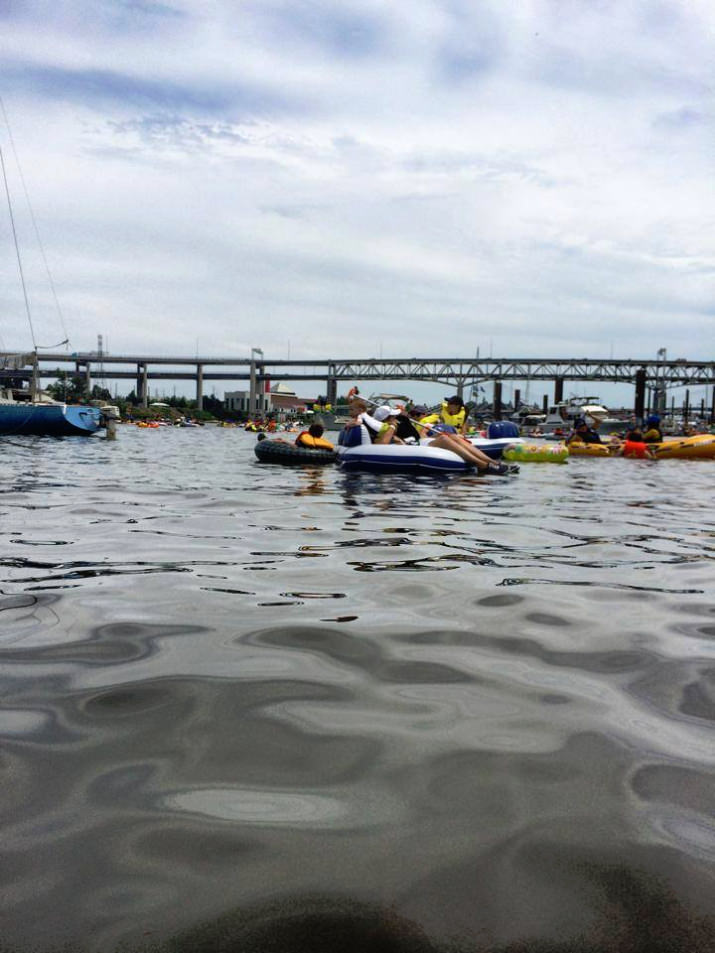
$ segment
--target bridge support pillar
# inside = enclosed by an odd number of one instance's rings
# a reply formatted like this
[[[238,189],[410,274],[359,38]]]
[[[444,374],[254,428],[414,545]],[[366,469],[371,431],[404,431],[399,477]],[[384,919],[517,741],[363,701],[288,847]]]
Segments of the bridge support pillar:
[[[331,375],[327,380],[326,389],[326,401],[334,410],[337,402],[337,379]]]
[[[254,419],[257,414],[257,391],[256,368],[256,363],[254,359],[252,359],[250,367],[250,381],[249,396],[248,413],[249,419]]]
[[[89,361],[85,365],[84,374],[86,391],[88,397],[90,396],[92,387],[91,372],[91,365]]]
[[[137,400],[145,409],[148,405],[148,378],[147,365],[144,361],[137,365],[137,375],[136,388]]]
[[[203,410],[203,364],[197,364],[196,377],[196,401],[198,410]]]
[[[502,419],[502,381],[495,381],[493,395],[494,418],[497,422]]]
[[[642,426],[644,417],[646,389],[646,372],[645,368],[639,368],[636,373],[635,378],[635,391],[634,414],[636,418],[636,422],[639,427]]]
[[[562,377],[557,377],[554,382],[554,403],[559,403],[563,401],[563,386],[564,382]]]
[[[521,403],[521,393],[520,389],[514,389],[514,412],[518,411]]]

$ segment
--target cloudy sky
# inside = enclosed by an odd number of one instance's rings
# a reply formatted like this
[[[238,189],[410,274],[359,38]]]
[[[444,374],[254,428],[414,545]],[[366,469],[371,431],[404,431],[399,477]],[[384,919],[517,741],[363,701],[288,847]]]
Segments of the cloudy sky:
[[[95,349],[99,333],[113,353],[247,354],[260,346],[268,357],[474,356],[627,357],[714,357],[714,118],[715,8],[710,0],[289,0],[5,0],[0,6],[0,92],[10,127],[0,116],[0,139],[13,198],[37,342],[51,345],[63,337],[17,173],[17,154],[73,350]],[[24,348],[30,344],[7,214],[0,217],[0,348]]]

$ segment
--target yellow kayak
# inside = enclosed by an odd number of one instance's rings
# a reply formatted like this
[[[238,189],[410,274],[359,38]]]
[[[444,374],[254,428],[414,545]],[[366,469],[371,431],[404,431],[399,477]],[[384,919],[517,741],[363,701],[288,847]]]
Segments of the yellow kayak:
[[[700,434],[689,437],[674,439],[651,445],[654,454],[657,459],[715,459],[715,435],[709,434]]]
[[[571,456],[587,456],[608,457],[614,455],[614,452],[608,444],[586,443],[579,441],[572,441],[568,446],[568,451]]]

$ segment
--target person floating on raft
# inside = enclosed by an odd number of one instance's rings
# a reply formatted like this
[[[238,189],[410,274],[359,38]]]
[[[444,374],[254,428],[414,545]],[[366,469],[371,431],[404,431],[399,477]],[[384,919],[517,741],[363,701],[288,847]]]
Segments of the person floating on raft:
[[[349,404],[351,419],[346,425],[346,429],[364,424],[370,436],[371,441],[376,444],[405,443],[419,443],[420,430],[416,428],[415,423],[423,430],[428,438],[432,437],[431,425],[412,420],[405,414],[386,405],[376,408],[373,415],[368,413],[367,404],[362,398],[354,397]],[[435,433],[434,439],[430,439],[428,446],[448,450],[460,457],[468,466],[477,468],[481,473],[502,474],[518,472],[518,466],[496,463],[465,439],[453,433]],[[424,408],[413,408],[411,413],[415,415]]]
[[[457,433],[463,435],[467,434],[468,414],[462,398],[457,394],[446,398],[442,403],[439,413],[430,414],[424,417],[421,422],[435,426],[444,432]]]

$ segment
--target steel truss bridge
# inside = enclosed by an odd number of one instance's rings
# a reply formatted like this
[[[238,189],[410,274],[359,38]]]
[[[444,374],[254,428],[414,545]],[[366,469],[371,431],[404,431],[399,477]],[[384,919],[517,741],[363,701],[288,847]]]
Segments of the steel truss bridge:
[[[715,361],[619,359],[566,359],[448,358],[272,360],[260,349],[254,348],[250,357],[183,357],[140,355],[111,355],[100,352],[72,353],[41,353],[34,355],[0,354],[0,378],[15,381],[28,381],[34,373],[36,379],[56,379],[59,372],[83,375],[90,386],[93,378],[135,380],[138,400],[146,404],[149,380],[195,380],[197,401],[201,406],[204,381],[249,382],[252,401],[267,382],[325,380],[328,402],[335,403],[338,382],[373,381],[426,381],[438,383],[462,393],[471,387],[491,381],[498,389],[503,381],[554,381],[555,400],[561,400],[563,381],[583,381],[627,383],[664,391],[673,386],[715,386]]]

